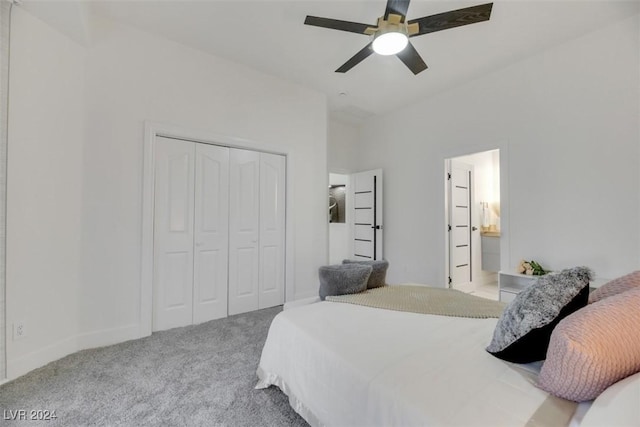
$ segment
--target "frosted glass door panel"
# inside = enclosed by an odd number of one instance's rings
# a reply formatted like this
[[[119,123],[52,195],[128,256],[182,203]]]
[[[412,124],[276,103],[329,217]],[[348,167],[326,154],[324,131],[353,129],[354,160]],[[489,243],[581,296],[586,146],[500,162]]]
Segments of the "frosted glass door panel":
[[[449,181],[450,208],[450,266],[451,286],[454,288],[471,282],[471,218],[470,214],[471,210],[471,176],[472,166],[452,159],[451,164],[451,177]]]
[[[382,170],[376,170],[360,172],[352,175],[351,180],[353,184],[353,234],[354,242],[353,247],[354,251],[352,258],[356,260],[378,260],[383,259],[382,200],[383,191]]]

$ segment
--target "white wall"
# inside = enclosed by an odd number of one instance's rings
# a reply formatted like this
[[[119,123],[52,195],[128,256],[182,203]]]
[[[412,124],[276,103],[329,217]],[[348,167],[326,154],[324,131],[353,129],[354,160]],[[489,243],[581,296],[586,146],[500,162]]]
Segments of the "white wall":
[[[360,130],[358,125],[331,117],[328,123],[327,142],[327,166],[329,171],[338,173],[329,173],[329,185],[345,184],[347,188],[346,195],[346,223],[329,223],[329,264],[341,263],[343,259],[351,258],[353,251],[353,235],[350,203],[352,203],[349,187],[349,174],[358,171],[353,167],[357,164],[358,152],[358,139]]]
[[[591,266],[599,277],[613,277],[638,268],[640,231],[639,128],[639,20],[637,16],[554,48],[460,87],[383,117],[370,120],[363,127],[360,142],[360,155],[356,167],[362,169],[383,167],[385,176],[385,253],[390,262],[389,283],[412,281],[444,286],[445,257],[443,159],[473,152],[500,148],[502,189],[502,230],[506,235],[502,269],[513,269],[521,258],[532,258],[553,269],[579,265]]]
[[[293,162],[293,184],[288,197],[293,197],[294,247],[294,291],[287,294],[287,301],[317,294],[317,269],[328,257],[326,205],[327,181],[326,150],[327,129],[326,102],[324,95],[136,30],[101,21],[94,45],[84,50],[45,24],[19,10],[13,23],[11,92],[10,183],[8,290],[9,321],[26,320],[30,335],[22,342],[9,342],[10,378],[79,348],[102,345],[139,336],[140,306],[141,211],[144,121],[148,120],[203,132],[229,136],[287,149]],[[32,351],[42,355],[39,359],[29,358]]]
[[[81,268],[84,116],[84,52],[82,48],[18,7],[13,7],[11,42],[7,209],[7,345],[8,379],[77,349],[75,339],[79,328],[79,306],[81,299]],[[17,342],[12,339],[12,323],[25,322],[27,336]]]
[[[7,143],[8,115],[9,35],[10,13],[12,5],[7,2],[0,2],[0,129],[3,129],[0,133],[0,384],[6,377],[6,349],[5,345],[6,319],[5,307],[6,257],[6,196],[7,172],[6,168],[7,160]]]
[[[332,118],[328,121],[327,144],[327,163],[328,167],[331,172],[346,173],[352,173],[357,171],[352,168],[357,164],[358,150],[357,144],[359,135],[359,126]]]
[[[294,163],[292,196],[294,201],[295,265],[295,293],[287,296],[288,301],[317,293],[317,268],[325,263],[327,255],[326,181],[326,101],[323,95],[136,30],[116,25],[89,51],[87,79],[89,111],[84,161],[85,201],[83,252],[83,274],[88,302],[81,315],[83,331],[99,330],[117,325],[124,328],[137,321],[139,303],[141,182],[143,121],[149,120],[201,131],[221,134],[284,147],[291,150]]]

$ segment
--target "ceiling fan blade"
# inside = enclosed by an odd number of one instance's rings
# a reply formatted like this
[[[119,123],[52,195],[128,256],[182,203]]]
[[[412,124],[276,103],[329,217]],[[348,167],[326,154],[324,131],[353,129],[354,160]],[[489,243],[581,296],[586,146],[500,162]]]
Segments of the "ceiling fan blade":
[[[491,13],[493,3],[485,4],[461,9],[415,19],[408,21],[408,24],[419,23],[419,29],[418,33],[411,36],[416,36],[439,31],[470,24],[489,20]]]
[[[307,16],[305,20],[304,24],[309,25],[326,28],[361,34],[365,34],[365,30],[370,27],[373,27],[370,25],[347,21],[311,16]]]
[[[335,71],[339,73],[345,73],[365,59],[373,53],[372,43],[370,43],[366,46]]]
[[[412,44],[408,43],[404,50],[403,50],[395,55],[416,75],[421,72],[428,68],[426,64]]]
[[[394,14],[402,16],[401,22],[405,22],[405,19],[407,12],[409,6],[410,0],[387,0],[386,10],[384,16],[385,20],[389,18],[389,14]]]

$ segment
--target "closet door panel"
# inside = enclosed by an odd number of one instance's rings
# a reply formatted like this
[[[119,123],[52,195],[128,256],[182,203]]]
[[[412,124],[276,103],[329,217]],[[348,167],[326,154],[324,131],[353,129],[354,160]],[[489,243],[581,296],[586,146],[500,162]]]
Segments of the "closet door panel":
[[[195,231],[194,242],[193,323],[199,323],[227,316],[228,249],[229,193],[229,148],[203,144],[196,144],[195,157],[196,164],[195,173],[195,206],[194,225]]]
[[[230,149],[229,218],[229,315],[231,315],[259,309],[259,257],[260,191],[260,153],[248,150]]]
[[[257,252],[255,248],[249,246],[238,248],[236,253],[238,262],[237,263],[238,268],[237,275],[237,288],[235,293],[236,297],[242,297],[253,298],[255,295],[255,276],[254,265],[256,264],[257,256]]]
[[[193,300],[193,244],[194,232],[193,215],[194,193],[194,161],[195,147],[193,143],[158,137],[156,142],[155,153],[155,162],[154,227],[153,326],[154,331],[192,324]]]
[[[259,309],[284,304],[285,258],[285,212],[286,160],[284,156],[272,154],[260,153],[260,233],[259,237],[260,249],[259,298]]]
[[[184,251],[174,252],[166,251],[162,259],[161,267],[164,272],[161,288],[163,296],[163,308],[170,310],[174,310],[187,309],[189,305],[189,290],[186,284],[189,280],[191,275],[191,257],[188,251]]]

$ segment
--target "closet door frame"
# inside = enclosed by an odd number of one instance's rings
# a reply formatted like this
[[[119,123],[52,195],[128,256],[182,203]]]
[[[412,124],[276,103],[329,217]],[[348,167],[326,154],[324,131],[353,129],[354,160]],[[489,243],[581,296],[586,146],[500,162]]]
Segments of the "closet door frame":
[[[152,331],[153,301],[153,284],[154,256],[153,251],[154,229],[154,214],[155,154],[156,137],[163,137],[233,148],[246,149],[261,152],[281,155],[285,157],[286,167],[286,192],[288,196],[285,201],[285,271],[284,298],[285,303],[294,295],[293,268],[294,241],[293,236],[293,208],[291,192],[293,182],[294,158],[289,148],[277,145],[262,143],[235,137],[191,130],[180,127],[154,122],[146,121],[143,151],[142,223],[141,250],[141,279],[139,312],[140,336],[150,335]]]

